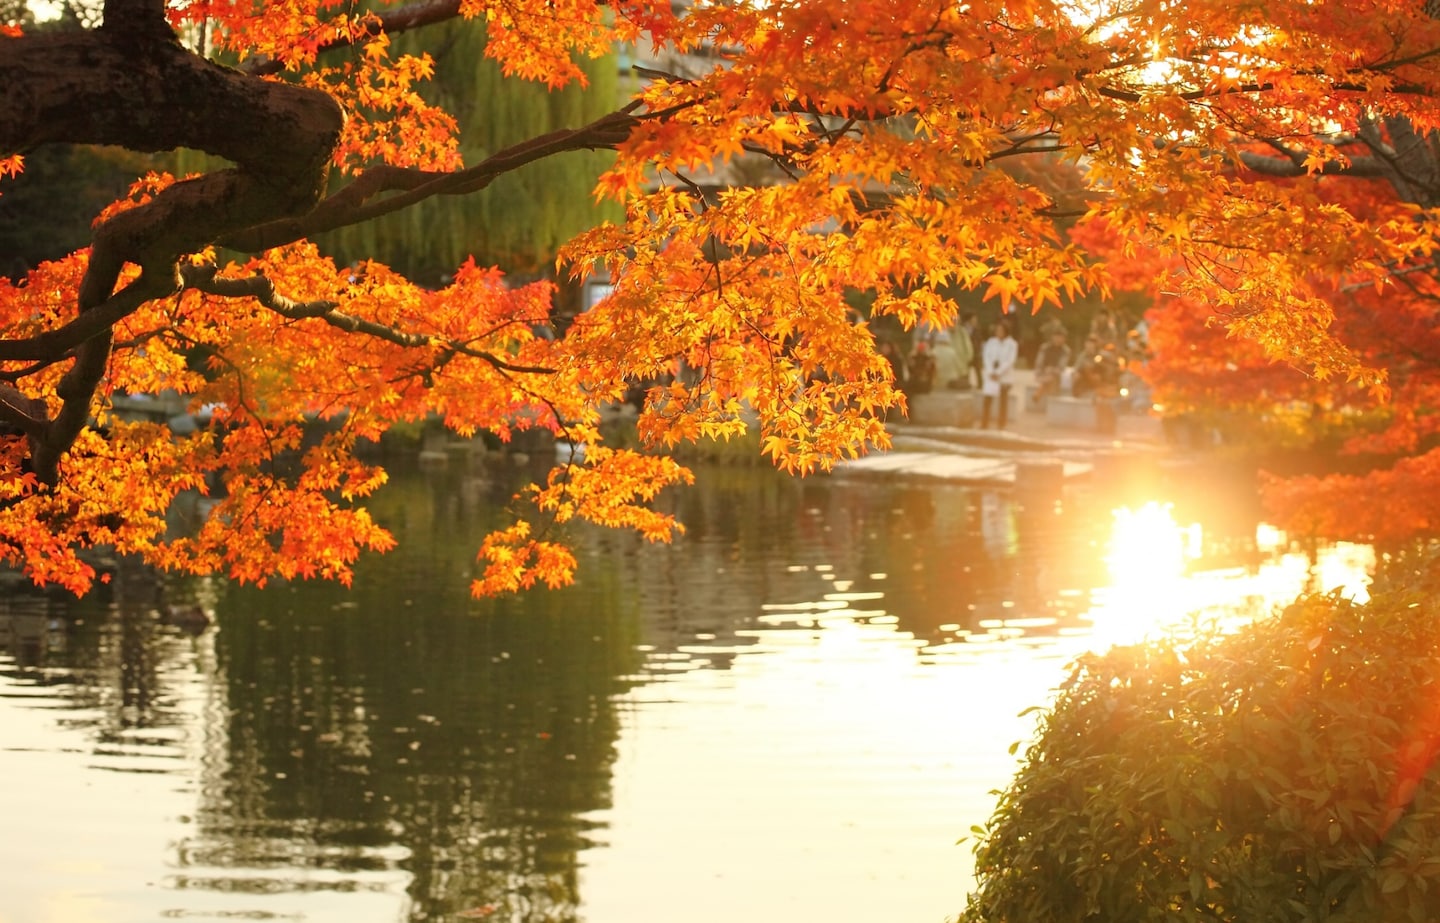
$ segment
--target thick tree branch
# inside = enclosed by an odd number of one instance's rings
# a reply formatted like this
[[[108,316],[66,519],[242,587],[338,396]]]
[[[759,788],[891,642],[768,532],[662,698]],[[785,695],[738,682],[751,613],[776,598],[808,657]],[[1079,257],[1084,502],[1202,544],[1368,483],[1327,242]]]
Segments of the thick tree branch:
[[[191,147],[230,159],[236,167],[172,186],[147,203],[116,215],[96,231],[78,299],[79,316],[64,327],[26,340],[0,343],[0,359],[56,359],[74,349],[75,362],[56,389],[63,406],[41,431],[29,427],[36,475],[46,484],[57,483],[59,461],[89,420],[92,399],[110,357],[110,326],[148,300],[175,289],[175,261],[230,232],[310,210],[322,194],[329,160],[343,124],[343,114],[327,94],[245,75],[184,51],[164,21],[164,0],[106,0],[104,27],[90,32],[39,34],[0,41],[0,151],[9,153],[52,142],[115,144],[139,151]],[[141,278],[117,293],[115,288],[126,263],[141,266]]]
[[[232,160],[237,166],[170,187],[147,204],[115,216],[96,233],[96,244],[113,250],[116,259],[153,269],[209,244],[225,233],[310,209],[322,194],[329,159],[344,120],[336,103],[325,93],[249,77],[186,52],[172,37],[109,29],[98,31],[27,36],[0,43],[0,86],[7,88],[0,100],[0,151],[18,151],[49,142],[116,144],[135,150],[166,150],[185,145]]]
[[[439,173],[383,166],[369,169],[354,182],[325,199],[308,213],[240,230],[220,238],[221,245],[244,252],[260,252],[329,230],[362,222],[403,209],[430,197],[467,194],[483,189],[500,176],[525,165],[559,153],[587,149],[611,149],[624,141],[642,117],[631,115],[639,105],[638,101],[580,128],[555,131],[502,150],[473,167],[451,173]],[[383,193],[395,193],[378,198]]]
[[[88,421],[93,396],[109,359],[111,327],[146,302],[177,291],[176,259],[218,240],[235,247],[259,250],[394,211],[429,197],[474,192],[505,172],[563,151],[616,146],[635,124],[633,105],[579,129],[556,132],[507,149],[469,170],[447,175],[380,167],[331,197],[313,213],[343,117],[329,96],[215,65],[183,50],[164,24],[161,0],[110,0],[104,28],[95,32],[29,36],[0,43],[0,84],[8,89],[0,104],[0,151],[19,151],[50,142],[117,144],[133,150],[163,150],[185,145],[235,161],[237,167],[173,185],[146,204],[117,215],[97,231],[75,318],[63,326],[25,339],[0,341],[0,361],[31,361],[46,364],[75,357],[58,391],[63,403],[54,420],[42,420],[43,407],[0,408],[0,417],[31,435],[37,473],[47,484],[58,480],[58,462]],[[225,293],[251,296],[287,317],[315,316],[340,329],[375,336],[408,348],[432,344],[430,338],[387,328],[336,311],[334,305],[300,305],[273,292],[250,291]],[[450,4],[421,3],[392,12],[390,27],[408,28],[455,14]],[[442,344],[453,353],[471,355],[509,372],[544,373],[550,370],[518,366],[460,343]],[[114,291],[126,262],[143,267],[140,279]]]

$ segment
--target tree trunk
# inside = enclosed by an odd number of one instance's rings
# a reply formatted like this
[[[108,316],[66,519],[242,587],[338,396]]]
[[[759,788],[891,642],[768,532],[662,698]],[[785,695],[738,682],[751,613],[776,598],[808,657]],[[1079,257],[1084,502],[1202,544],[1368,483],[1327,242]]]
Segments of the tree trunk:
[[[94,31],[30,35],[0,41],[0,153],[20,152],[50,142],[109,144],[145,152],[191,147],[228,159],[236,166],[173,185],[146,203],[115,216],[95,230],[89,264],[79,292],[77,319],[55,333],[54,342],[31,340],[29,347],[47,352],[34,358],[55,360],[73,348],[76,360],[56,391],[65,403],[52,419],[35,419],[12,402],[0,406],[0,416],[29,433],[37,476],[51,485],[58,479],[58,462],[89,419],[90,403],[109,359],[111,325],[141,304],[177,288],[176,261],[231,232],[310,211],[322,195],[329,162],[345,120],[339,106],[324,93],[242,74],[184,50],[164,20],[164,0],[107,0],[103,27]],[[142,277],[118,293],[114,289],[126,262],[140,266]]]

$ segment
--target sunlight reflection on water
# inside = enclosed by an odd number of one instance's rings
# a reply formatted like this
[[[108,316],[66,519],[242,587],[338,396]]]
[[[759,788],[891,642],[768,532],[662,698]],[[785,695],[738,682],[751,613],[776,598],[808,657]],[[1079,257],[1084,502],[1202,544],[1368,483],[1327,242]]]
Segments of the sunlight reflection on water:
[[[685,495],[679,514],[690,530],[677,546],[653,547],[608,535],[585,539],[581,587],[483,608],[445,592],[473,556],[473,523],[455,514],[455,491],[443,483],[401,482],[416,493],[392,514],[411,556],[381,559],[358,577],[356,590],[296,586],[230,593],[216,629],[193,639],[118,610],[84,625],[39,614],[0,615],[0,868],[23,869],[0,905],[0,921],[207,918],[402,921],[473,911],[509,923],[538,919],[612,923],[791,921],[936,923],[960,910],[968,884],[970,848],[954,841],[986,818],[1016,764],[1008,749],[1035,726],[1019,712],[1046,701],[1080,652],[1155,635],[1199,610],[1240,625],[1305,590],[1339,588],[1362,599],[1372,552],[1360,546],[1321,547],[1313,561],[1280,532],[1235,514],[1220,525],[1174,503],[1024,505],[1001,493],[948,486],[797,484],[741,475]]]
[[[1204,531],[1200,522],[1176,523],[1169,505],[1153,502],[1134,508],[1116,508],[1106,558],[1110,581],[1093,589],[1090,617],[1095,624],[1089,643],[1097,649],[1159,637],[1186,620],[1197,617],[1213,619],[1234,628],[1285,605],[1303,592],[1337,592],[1363,603],[1368,597],[1369,575],[1376,564],[1372,547],[1342,542],[1317,549],[1313,560],[1304,553],[1285,551],[1289,544],[1283,532],[1264,522],[1256,526],[1255,547],[1271,555],[1254,568],[1204,568]]]
[[[1268,544],[1267,555],[1254,566],[1217,566],[1206,560],[1207,534],[1199,522],[1176,522],[1172,506],[1155,502],[1116,509],[1100,560],[1105,576],[1087,590],[1068,590],[1053,616],[1014,595],[973,605],[997,615],[937,625],[930,638],[919,637],[888,606],[899,601],[884,590],[851,591],[876,579],[841,566],[787,565],[787,575],[815,574],[847,589],[760,603],[756,629],[737,632],[749,642],[726,670],[675,671],[667,662],[662,681],[639,686],[626,697],[630,717],[620,743],[615,808],[601,816],[609,831],[608,849],[589,855],[584,880],[591,921],[654,920],[650,900],[688,906],[687,919],[719,923],[736,919],[939,920],[960,910],[970,862],[968,847],[953,845],[957,836],[985,819],[1016,764],[1008,745],[1028,738],[1034,722],[1018,712],[1045,701],[1065,674],[1065,663],[1082,652],[1159,636],[1199,614],[1239,627],[1308,589],[1339,587],[1362,599],[1373,557],[1363,546],[1321,548],[1314,566],[1269,525],[1258,525],[1254,545]],[[991,545],[1012,554],[1025,544],[1008,507],[982,501],[979,507]],[[624,869],[644,866],[656,876],[640,892],[631,887]]]

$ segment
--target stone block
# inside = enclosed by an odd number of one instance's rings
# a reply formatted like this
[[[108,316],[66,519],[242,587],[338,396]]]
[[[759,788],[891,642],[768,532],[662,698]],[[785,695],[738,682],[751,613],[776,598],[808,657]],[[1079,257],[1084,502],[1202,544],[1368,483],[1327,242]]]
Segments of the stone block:
[[[1050,396],[1045,403],[1046,423],[1052,426],[1095,430],[1097,426],[1096,408],[1093,399],[1088,397],[1081,398],[1058,396]]]
[[[921,426],[970,427],[975,425],[979,418],[979,392],[943,390],[909,396],[909,423]]]

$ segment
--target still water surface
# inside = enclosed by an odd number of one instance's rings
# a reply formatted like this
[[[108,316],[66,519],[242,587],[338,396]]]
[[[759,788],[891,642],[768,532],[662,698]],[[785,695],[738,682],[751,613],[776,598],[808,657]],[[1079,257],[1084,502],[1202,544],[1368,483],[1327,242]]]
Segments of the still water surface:
[[[0,923],[146,923],[159,920],[510,921],[938,923],[962,908],[972,866],[965,831],[984,820],[1015,765],[1007,749],[1033,726],[1019,711],[1046,700],[1076,653],[1144,635],[1199,608],[1246,619],[1308,587],[1344,586],[1362,596],[1368,549],[1343,545],[1306,556],[1258,521],[1245,481],[1184,470],[1143,495],[1074,490],[1058,506],[960,486],[783,479],[764,471],[703,471],[698,486],[669,499],[688,531],[674,546],[647,546],[629,536],[588,531],[577,538],[583,572],[576,588],[481,604],[466,596],[474,547],[509,492],[479,472],[400,476],[375,505],[402,548],[363,564],[352,591],[322,584],[240,588],[198,581],[161,586],[123,572],[106,598],[65,603],[39,598],[0,598]],[[195,635],[155,615],[194,604],[215,612],[215,625]]]

